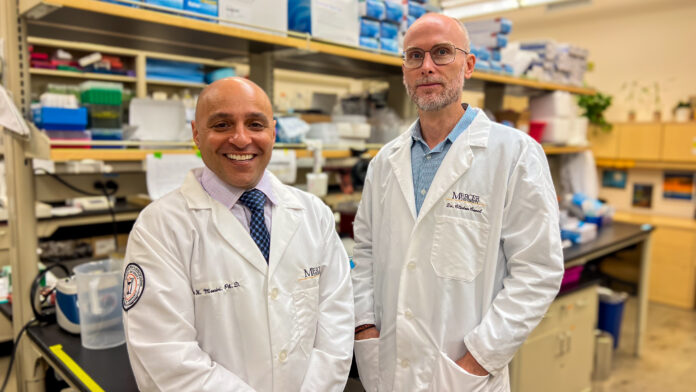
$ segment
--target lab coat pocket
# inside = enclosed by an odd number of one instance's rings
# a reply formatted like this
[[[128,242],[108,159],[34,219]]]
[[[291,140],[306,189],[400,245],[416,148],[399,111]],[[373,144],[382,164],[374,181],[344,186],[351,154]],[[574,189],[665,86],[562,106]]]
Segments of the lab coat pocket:
[[[366,392],[372,392],[377,391],[379,379],[379,338],[372,338],[370,339],[356,340],[354,343],[354,352],[359,374],[360,380]]]
[[[319,287],[315,286],[307,289],[297,290],[293,292],[293,300],[295,308],[295,314],[297,333],[300,347],[308,358],[314,346],[314,339],[316,334],[318,315]]]
[[[469,282],[475,279],[481,271],[485,262],[487,242],[489,233],[489,224],[461,218],[446,216],[436,216],[431,255],[431,263],[437,275],[441,277]]]
[[[456,391],[479,392],[488,391],[488,383],[490,376],[479,376],[468,373],[458,365],[444,353],[440,352],[433,374],[433,378],[430,385],[429,391],[433,392],[446,391]]]

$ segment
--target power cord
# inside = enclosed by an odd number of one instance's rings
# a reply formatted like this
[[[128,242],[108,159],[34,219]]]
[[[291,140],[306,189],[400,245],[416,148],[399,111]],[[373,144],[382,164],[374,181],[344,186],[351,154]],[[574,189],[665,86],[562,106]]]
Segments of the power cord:
[[[1,388],[0,386],[0,392],[4,392],[6,388],[7,384],[9,380],[12,368],[16,355],[16,351],[21,338],[24,333],[29,326],[36,321],[36,319],[32,319],[26,323],[22,328],[14,341],[14,344],[7,371],[3,383]]]
[[[110,180],[105,183],[101,181],[97,181],[94,183],[94,187],[101,190],[101,193],[95,193],[81,189],[69,183],[61,177],[42,168],[35,169],[35,174],[46,174],[68,188],[75,192],[89,196],[106,196],[108,209],[112,219],[112,223],[114,242],[115,249],[118,249],[118,233],[116,216],[113,207],[109,201],[109,197],[115,195],[118,190],[118,184]]]

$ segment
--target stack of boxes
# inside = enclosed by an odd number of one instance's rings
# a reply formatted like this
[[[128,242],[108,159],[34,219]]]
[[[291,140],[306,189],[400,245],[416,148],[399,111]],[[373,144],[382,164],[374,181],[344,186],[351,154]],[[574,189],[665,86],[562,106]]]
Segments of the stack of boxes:
[[[506,60],[514,63],[515,76],[526,76],[541,81],[582,86],[587,66],[589,52],[585,49],[567,44],[558,43],[548,40],[513,43],[503,54]]]
[[[45,104],[38,104],[32,105],[32,112],[34,120],[38,127],[46,130],[48,136],[51,140],[62,141],[90,141],[90,133],[87,129],[87,109],[65,102],[71,100],[66,97],[74,97],[71,95],[65,95],[62,100],[56,96],[60,94],[53,94],[53,96],[43,96],[42,100]],[[89,148],[89,146],[83,145],[65,145],[59,147],[66,148]]]
[[[403,51],[403,37],[406,31],[415,20],[428,12],[423,4],[425,0],[418,1],[398,0],[360,0],[360,46],[372,49],[379,49],[383,51],[398,54]]]
[[[180,10],[184,10],[195,13],[214,17],[218,17],[218,0],[143,0],[145,3]]]
[[[357,0],[287,0],[288,29],[304,33],[311,34],[313,38],[351,46],[358,46],[360,25],[358,15],[359,4]]]
[[[536,97],[530,99],[530,127],[535,123],[545,123],[541,141],[545,143],[563,145],[575,145],[582,146],[587,145],[587,135],[588,119],[583,116],[579,116],[579,108],[574,97],[568,92],[561,91],[557,91]]]
[[[504,18],[497,18],[490,20],[485,20],[465,23],[470,36],[471,50],[477,57],[475,69],[481,71],[488,71],[507,74],[512,74],[512,66],[502,63],[501,49],[506,48],[508,41],[508,36],[512,28],[512,22]]]
[[[80,84],[81,92],[81,100],[84,107],[88,110],[89,116],[89,127],[91,131],[91,139],[105,141],[123,140],[122,117],[123,85],[119,83],[100,82],[92,81],[87,81]]]

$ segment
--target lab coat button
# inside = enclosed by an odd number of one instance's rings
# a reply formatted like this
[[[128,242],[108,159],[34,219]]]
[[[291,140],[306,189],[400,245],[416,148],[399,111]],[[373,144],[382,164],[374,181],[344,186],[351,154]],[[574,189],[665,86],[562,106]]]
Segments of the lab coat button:
[[[413,314],[410,310],[406,310],[404,314],[405,314],[406,319],[410,320],[413,319]]]
[[[416,266],[417,265],[413,262],[409,262],[407,265],[408,270],[412,271],[415,270]]]
[[[277,288],[273,288],[270,293],[270,295],[271,299],[275,300],[278,296],[278,290]]]
[[[426,190],[424,189],[423,189],[420,191],[421,195],[425,195],[426,194]]]
[[[284,350],[280,352],[278,357],[280,362],[285,362],[287,359],[287,352]]]
[[[405,368],[409,367],[410,365],[410,363],[408,359],[403,359],[401,362],[401,366]]]
[[[431,155],[427,155],[426,158],[428,160],[432,159],[431,158]]]

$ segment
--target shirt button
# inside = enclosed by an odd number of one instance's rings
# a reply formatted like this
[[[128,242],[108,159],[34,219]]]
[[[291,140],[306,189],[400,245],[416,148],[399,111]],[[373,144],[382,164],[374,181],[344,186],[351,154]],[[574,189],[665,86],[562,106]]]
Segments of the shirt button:
[[[287,359],[287,352],[284,350],[280,352],[278,358],[280,362],[285,362]]]
[[[411,271],[415,270],[416,266],[417,265],[413,262],[409,262],[407,265],[408,270],[412,270]]]
[[[421,195],[425,195],[426,194],[426,190],[424,189],[423,189],[420,191]]]
[[[428,160],[432,159],[431,158],[431,155],[427,155],[426,158]]]
[[[270,295],[271,299],[275,300],[278,296],[278,290],[277,288],[273,288],[270,293]]]
[[[406,319],[409,320],[413,319],[413,314],[410,310],[406,310],[404,314],[405,314]]]
[[[401,362],[401,366],[405,368],[409,367],[410,365],[410,363],[408,359],[403,359]]]

